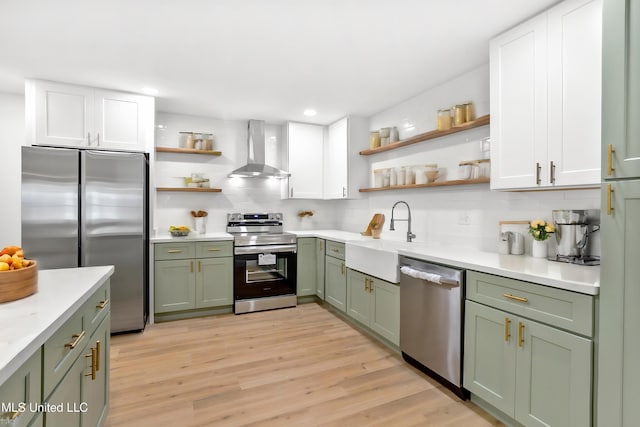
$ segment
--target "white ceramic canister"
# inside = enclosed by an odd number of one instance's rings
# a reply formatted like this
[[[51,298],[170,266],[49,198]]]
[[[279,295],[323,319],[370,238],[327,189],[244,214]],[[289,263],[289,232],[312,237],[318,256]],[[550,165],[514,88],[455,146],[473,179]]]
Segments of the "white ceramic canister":
[[[426,167],[424,166],[414,166],[413,168],[415,176],[415,184],[419,185],[422,184],[426,184],[428,181],[426,174]]]
[[[383,187],[383,170],[381,169],[377,169],[375,170],[374,171],[374,188],[379,188]]]
[[[390,186],[394,186],[398,185],[397,182],[397,172],[395,168],[391,168],[389,169],[390,181]]]
[[[415,183],[415,174],[412,166],[406,166],[404,167],[405,171],[405,185],[410,185]]]
[[[406,176],[405,167],[396,167],[395,169],[397,177],[397,185],[405,185],[406,181]]]

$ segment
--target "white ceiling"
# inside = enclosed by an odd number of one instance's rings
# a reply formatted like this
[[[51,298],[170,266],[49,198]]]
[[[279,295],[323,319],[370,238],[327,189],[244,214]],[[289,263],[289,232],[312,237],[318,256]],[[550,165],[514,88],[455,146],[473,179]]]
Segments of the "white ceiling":
[[[159,88],[157,104],[160,111],[210,116],[225,119],[299,120],[326,124],[346,114],[371,115],[474,68],[488,62],[488,40],[497,34],[554,4],[555,0],[162,0],[0,0],[0,91],[21,93],[25,77],[39,78],[137,92],[144,86]],[[319,114],[312,120],[303,116],[301,111],[310,107],[317,109]]]

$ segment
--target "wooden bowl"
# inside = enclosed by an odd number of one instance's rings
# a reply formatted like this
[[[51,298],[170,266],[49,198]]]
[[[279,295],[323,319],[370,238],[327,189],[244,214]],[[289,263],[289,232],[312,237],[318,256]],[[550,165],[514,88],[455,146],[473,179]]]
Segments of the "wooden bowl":
[[[37,263],[34,261],[32,265],[21,269],[0,272],[0,303],[12,301],[24,298],[33,294],[37,291]]]

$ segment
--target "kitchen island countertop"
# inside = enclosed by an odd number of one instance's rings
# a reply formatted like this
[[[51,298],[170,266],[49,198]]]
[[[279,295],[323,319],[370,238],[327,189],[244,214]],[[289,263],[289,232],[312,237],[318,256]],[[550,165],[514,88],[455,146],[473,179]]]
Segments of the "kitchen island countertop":
[[[397,247],[398,254],[423,260],[515,279],[591,295],[598,295],[600,285],[600,267],[576,265],[557,262],[536,258],[526,255],[506,255],[467,248],[414,242],[410,243],[398,241],[394,242]],[[314,237],[352,244],[374,240],[370,237],[362,236],[358,233],[335,230],[307,230],[303,231],[288,231],[300,237]]]
[[[0,386],[47,341],[89,298],[114,272],[114,266],[99,266],[95,267],[72,268],[52,270],[43,270],[38,272],[38,291],[31,296],[15,301],[0,303]]]

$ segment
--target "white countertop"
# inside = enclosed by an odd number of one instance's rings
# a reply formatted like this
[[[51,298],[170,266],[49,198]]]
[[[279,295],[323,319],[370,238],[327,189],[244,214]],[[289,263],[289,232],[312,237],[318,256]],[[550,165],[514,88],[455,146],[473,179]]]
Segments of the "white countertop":
[[[102,266],[38,271],[38,291],[31,296],[18,300],[0,304],[0,386],[46,342],[89,298],[113,273],[114,266]]]
[[[150,238],[150,243],[172,243],[182,241],[186,242],[207,241],[225,241],[227,240],[232,241],[234,237],[230,234],[225,232],[214,232],[202,234],[191,232],[188,236],[182,237],[172,237],[169,233],[160,235]]]
[[[550,261],[525,255],[501,255],[494,253],[471,249],[421,243],[395,241],[390,246],[400,254],[419,259],[516,279],[596,296],[599,292],[600,282],[600,267],[575,265]],[[356,245],[360,242],[365,242],[374,240],[370,237],[362,236],[358,233],[347,232],[338,230],[306,230],[304,231],[289,231],[300,237],[316,237]]]

